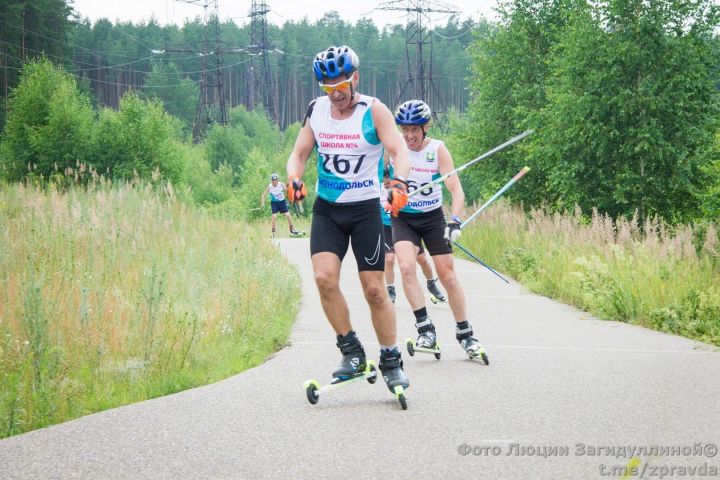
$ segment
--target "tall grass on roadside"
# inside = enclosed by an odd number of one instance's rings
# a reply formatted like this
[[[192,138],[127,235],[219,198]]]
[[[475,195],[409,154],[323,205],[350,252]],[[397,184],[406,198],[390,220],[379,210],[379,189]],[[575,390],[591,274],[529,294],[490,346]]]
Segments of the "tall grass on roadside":
[[[286,342],[299,298],[299,278],[270,244],[265,231],[248,224],[218,220],[176,202],[171,186],[127,185],[110,186],[101,182],[61,192],[20,185],[0,185],[0,437],[4,437],[63,421],[102,409],[167,394],[223,378],[257,364]]]
[[[577,306],[602,318],[634,323],[715,344],[720,346],[720,248],[714,224],[672,227],[656,219],[648,220],[639,226],[637,218],[613,220],[596,212],[588,219],[578,210],[571,214],[551,214],[542,209],[534,209],[526,214],[501,202],[483,213],[463,235],[466,243],[491,264],[513,276],[532,290]]]

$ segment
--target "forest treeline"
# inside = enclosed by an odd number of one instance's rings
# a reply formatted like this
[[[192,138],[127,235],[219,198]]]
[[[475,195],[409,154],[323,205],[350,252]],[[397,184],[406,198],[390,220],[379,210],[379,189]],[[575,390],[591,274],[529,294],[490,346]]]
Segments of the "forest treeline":
[[[469,201],[484,200],[526,164],[533,169],[507,196],[527,208],[541,206],[553,211],[593,211],[643,222],[656,216],[674,224],[717,219],[720,209],[720,6],[711,0],[600,0],[512,0],[499,2],[497,22],[451,19],[431,31],[434,47],[432,70],[449,111],[449,129],[431,133],[445,138],[459,165],[524,130],[536,131],[529,139],[463,173],[463,181]],[[227,50],[224,73],[230,112],[229,124],[213,126],[200,144],[191,144],[189,134],[195,113],[199,60],[190,51],[198,48],[203,29],[199,20],[177,25],[89,22],[75,18],[71,7],[63,0],[8,1],[1,5],[0,59],[6,114],[0,147],[0,174],[6,181],[46,180],[83,165],[110,178],[162,176],[187,190],[189,200],[223,211],[243,211],[254,206],[270,171],[281,172],[308,102],[320,93],[310,72],[311,56],[328,45],[348,43],[361,57],[361,91],[376,95],[393,109],[406,47],[404,25],[377,28],[369,19],[349,24],[332,11],[313,23],[306,20],[269,26],[269,37],[276,51],[271,56],[280,124],[271,121],[265,108],[245,109],[248,84],[248,29],[227,21],[220,26]],[[308,186],[314,182],[309,168]]]
[[[10,0],[0,7],[1,28],[0,47],[3,97],[7,98],[9,91],[18,81],[18,73],[23,61],[43,53],[56,64],[63,65],[100,104],[117,108],[123,95],[130,90],[142,91],[162,98],[168,110],[190,125],[193,121],[198,94],[194,87],[201,80],[203,43],[203,20],[198,17],[181,25],[160,25],[154,20],[138,24],[111,22],[103,18],[94,23],[73,16],[72,8],[61,0],[41,0],[34,2]],[[281,129],[302,119],[309,101],[320,93],[310,67],[315,54],[333,44],[349,44],[357,51],[363,67],[363,92],[393,103],[409,74],[403,69],[406,53],[406,24],[398,24],[379,29],[371,20],[363,19],[353,23],[345,21],[333,10],[318,20],[285,21],[283,25],[267,24],[270,69],[271,105],[263,105],[267,109],[272,107]],[[432,42],[433,93],[438,106],[464,109],[469,97],[465,81],[469,68],[469,59],[466,49],[476,31],[488,29],[488,24],[452,17],[441,26],[434,26],[427,41]],[[253,70],[263,69],[260,50],[252,44],[250,21],[242,25],[228,20],[219,23],[222,80],[226,101],[230,107],[241,105],[251,108],[263,102],[258,85],[253,83]],[[414,45],[409,45],[410,55],[415,55]],[[424,47],[429,56],[430,43]],[[263,79],[264,72],[254,74]]]

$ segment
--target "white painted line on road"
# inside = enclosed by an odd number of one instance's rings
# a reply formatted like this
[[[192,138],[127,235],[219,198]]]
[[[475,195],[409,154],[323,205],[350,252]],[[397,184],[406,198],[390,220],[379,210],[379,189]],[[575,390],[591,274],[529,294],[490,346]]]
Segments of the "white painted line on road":
[[[640,354],[646,356],[652,356],[672,354],[696,354],[717,355],[720,359],[720,350],[715,351],[703,350],[674,350],[652,349],[611,348],[599,347],[573,347],[551,346],[529,345],[498,345],[484,344],[486,349],[531,350],[573,351],[576,352],[606,352],[615,353],[619,352]],[[295,341],[290,344],[296,346],[335,345],[335,343],[330,341]],[[364,345],[378,345],[378,342],[364,341]]]

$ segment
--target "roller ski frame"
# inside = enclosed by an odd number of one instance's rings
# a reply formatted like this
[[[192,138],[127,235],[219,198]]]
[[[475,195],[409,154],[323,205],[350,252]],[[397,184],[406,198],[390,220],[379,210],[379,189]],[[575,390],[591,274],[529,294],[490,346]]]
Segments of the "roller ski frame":
[[[367,362],[365,370],[354,375],[346,379],[335,378],[328,384],[321,387],[319,383],[316,379],[312,379],[305,381],[303,386],[305,390],[308,401],[313,405],[318,403],[320,397],[320,393],[334,390],[355,382],[365,379],[368,383],[373,384],[377,381],[378,375],[378,370],[373,360]]]
[[[377,381],[378,375],[378,370],[374,361],[369,360],[364,371],[345,379],[335,378],[328,384],[324,386],[320,386],[319,382],[315,379],[306,380],[303,386],[306,392],[306,396],[309,403],[314,405],[318,403],[321,393],[335,390],[352,383],[365,379],[368,383],[373,384]],[[399,402],[402,409],[407,410],[407,400],[402,386],[396,386],[393,393]]]
[[[441,359],[440,343],[436,341],[435,348],[429,348],[416,346],[412,338],[406,338],[406,348],[408,353],[412,358],[416,352],[420,352],[424,353],[433,354],[437,360]]]

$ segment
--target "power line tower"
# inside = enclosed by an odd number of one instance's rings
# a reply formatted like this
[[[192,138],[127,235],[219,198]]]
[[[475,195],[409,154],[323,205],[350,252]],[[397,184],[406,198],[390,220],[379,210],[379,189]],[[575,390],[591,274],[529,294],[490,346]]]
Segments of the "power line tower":
[[[453,14],[460,13],[454,6],[434,1],[424,0],[397,0],[380,4],[376,9],[391,11],[403,11],[407,13],[407,19],[405,32],[406,42],[406,49],[403,69],[398,76],[397,96],[393,107],[401,102],[412,98],[422,100],[429,104],[432,110],[435,122],[441,130],[444,125],[445,104],[433,78],[433,38],[431,33],[424,24],[431,21],[431,14]]]
[[[269,42],[267,28],[267,14],[270,10],[265,0],[252,0],[251,9],[249,15],[251,19],[250,28],[251,32],[251,66],[252,74],[248,105],[249,109],[254,108],[256,99],[259,99],[274,122],[277,122],[278,115],[273,77],[270,66],[269,53],[273,48]]]
[[[202,138],[208,126],[215,123],[225,125],[228,119],[223,78],[221,42],[220,34],[218,8],[218,0],[175,0],[180,2],[202,6],[204,10],[203,33],[201,57],[201,69],[200,90],[193,129],[193,140],[198,143]]]

